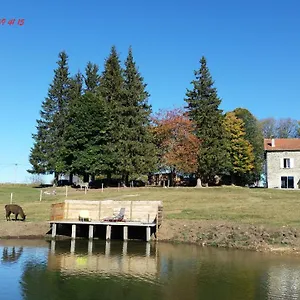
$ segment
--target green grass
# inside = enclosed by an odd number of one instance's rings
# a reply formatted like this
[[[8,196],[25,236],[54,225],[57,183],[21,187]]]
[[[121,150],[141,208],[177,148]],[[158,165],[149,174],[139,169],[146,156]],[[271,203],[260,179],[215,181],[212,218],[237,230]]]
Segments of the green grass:
[[[86,194],[82,191],[68,188],[68,195],[67,199],[76,199],[99,200],[107,199],[118,200],[159,200],[163,201],[164,209],[164,217],[168,219],[209,220],[221,220],[241,223],[277,226],[289,225],[295,227],[300,227],[300,191],[289,191],[269,189],[254,189],[235,187],[227,187],[205,188],[200,189],[192,188],[159,188],[152,187],[148,188],[137,188],[115,189],[104,189],[103,193],[99,190],[90,189]],[[3,205],[3,220],[5,216],[4,209],[4,205],[10,202],[10,194],[13,193],[13,202],[21,205],[24,209],[28,217],[28,220],[35,221],[49,220],[50,214],[50,207],[52,203],[62,202],[66,198],[65,194],[66,188],[56,188],[57,193],[55,196],[43,194],[42,202],[39,201],[41,188],[25,185],[0,185],[0,205]],[[52,188],[43,190],[53,190]]]

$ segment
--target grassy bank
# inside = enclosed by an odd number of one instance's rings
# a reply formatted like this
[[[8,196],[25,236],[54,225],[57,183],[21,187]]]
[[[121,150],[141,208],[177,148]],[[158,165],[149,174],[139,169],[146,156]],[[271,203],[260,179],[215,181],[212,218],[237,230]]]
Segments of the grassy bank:
[[[43,236],[49,229],[50,208],[52,203],[61,202],[66,199],[71,199],[101,200],[105,199],[118,200],[163,200],[164,212],[164,220],[158,235],[160,240],[195,243],[203,245],[245,249],[273,251],[300,253],[300,191],[291,191],[264,189],[253,189],[236,187],[198,188],[138,188],[108,189],[100,190],[92,189],[87,192],[68,188],[68,197],[66,198],[66,188],[56,188],[56,195],[46,195],[45,191],[52,192],[53,188],[42,189],[42,201],[40,201],[41,188],[23,185],[0,185],[0,204],[3,208],[3,218],[0,218],[0,238],[18,237]],[[13,202],[21,205],[27,215],[26,222],[5,222],[5,216],[4,205],[10,202],[11,193],[13,193]]]
[[[80,199],[99,200],[104,199],[133,200],[159,200],[163,201],[164,209],[164,218],[171,220],[202,220],[225,221],[247,224],[253,224],[271,226],[291,226],[300,228],[300,191],[291,191],[264,189],[254,189],[235,187],[228,187],[206,188],[199,189],[193,188],[151,188],[139,188],[105,189],[103,193],[100,189],[90,189],[85,195],[84,191],[68,188],[68,195],[67,199]],[[0,205],[3,205],[3,220],[4,218],[4,205],[10,202],[11,193],[13,193],[13,202],[22,205],[28,217],[28,221],[44,221],[49,220],[50,212],[50,207],[52,203],[60,202],[66,199],[66,188],[56,188],[56,195],[47,195],[43,193],[42,201],[40,201],[40,189],[32,186],[20,185],[0,185]],[[52,188],[47,188],[42,191],[52,191]]]

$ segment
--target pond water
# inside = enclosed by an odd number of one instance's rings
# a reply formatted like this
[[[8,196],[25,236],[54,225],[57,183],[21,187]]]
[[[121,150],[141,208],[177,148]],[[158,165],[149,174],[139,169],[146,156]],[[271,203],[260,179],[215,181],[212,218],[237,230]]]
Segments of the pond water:
[[[8,240],[0,242],[0,254],[1,258],[0,275],[0,299],[56,300],[97,299],[122,299],[126,300],[155,299],[173,300],[216,299],[300,299],[300,258],[251,252],[200,247],[192,245],[157,243],[105,241],[59,241],[53,242],[26,240]]]

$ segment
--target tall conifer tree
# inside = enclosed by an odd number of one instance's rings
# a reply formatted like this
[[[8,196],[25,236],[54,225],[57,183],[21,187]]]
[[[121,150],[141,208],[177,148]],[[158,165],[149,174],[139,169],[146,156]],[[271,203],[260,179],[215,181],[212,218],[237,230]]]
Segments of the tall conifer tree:
[[[85,83],[85,91],[88,92],[95,92],[99,84],[100,77],[98,73],[99,69],[98,65],[88,62],[88,63],[85,69],[85,75],[84,79]]]
[[[65,121],[66,125],[64,135],[64,141],[63,156],[66,167],[65,168],[68,172],[73,173],[78,171],[75,167],[75,162],[76,154],[78,150],[78,144],[77,137],[78,129],[76,125],[80,122],[80,107],[82,99],[83,85],[83,76],[79,71],[74,77],[70,79],[69,100],[68,104],[68,108]],[[76,110],[76,114],[74,113]]]
[[[198,153],[198,169],[197,173],[198,181],[197,186],[201,186],[201,180],[205,183],[213,183],[215,176],[224,172],[228,163],[228,159],[226,149],[226,134],[223,125],[223,119],[222,110],[218,108],[222,100],[217,96],[217,91],[207,66],[205,57],[202,57],[200,61],[201,66],[200,69],[194,72],[196,79],[192,81],[193,89],[187,91],[185,100],[188,104],[187,108],[190,118],[195,122],[196,128],[196,135],[200,141],[200,149]]]
[[[59,53],[58,67],[55,71],[53,82],[50,86],[47,98],[43,101],[40,113],[40,118],[37,122],[37,133],[33,134],[34,144],[30,154],[29,160],[32,166],[31,173],[46,174],[55,172],[57,180],[59,173],[64,172],[65,165],[62,159],[62,151],[64,144],[63,138],[65,129],[65,119],[68,105],[70,82],[69,78],[68,57],[64,51]]]
[[[121,159],[122,159],[119,154],[119,142],[123,134],[125,124],[122,119],[123,109],[122,101],[124,100],[124,80],[122,74],[123,71],[121,67],[119,58],[115,46],[113,46],[109,56],[106,60],[104,70],[100,78],[100,84],[99,89],[100,95],[106,103],[106,115],[109,131],[107,135],[107,139],[104,151],[105,155],[105,172],[109,179],[113,173],[114,174],[119,173],[119,167]]]
[[[119,167],[125,182],[128,182],[128,176],[130,175],[137,174],[136,175],[150,172],[153,168],[156,161],[155,148],[151,134],[149,129],[150,125],[150,121],[151,107],[148,103],[149,94],[146,90],[147,85],[144,82],[144,80],[137,68],[133,56],[132,49],[130,46],[127,58],[125,62],[124,79],[124,87],[125,91],[123,105],[123,118],[124,126],[119,148],[122,159],[121,163]]]

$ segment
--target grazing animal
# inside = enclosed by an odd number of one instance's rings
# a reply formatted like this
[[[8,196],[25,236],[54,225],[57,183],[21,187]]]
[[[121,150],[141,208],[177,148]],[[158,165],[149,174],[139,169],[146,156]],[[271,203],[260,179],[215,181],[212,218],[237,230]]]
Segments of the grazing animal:
[[[7,204],[9,205],[5,205],[6,215],[6,219],[7,221],[10,220],[10,215],[11,213],[15,214],[15,220],[18,220],[18,215],[20,215],[22,219],[22,221],[25,221],[26,217],[23,210],[19,205],[13,204]]]

